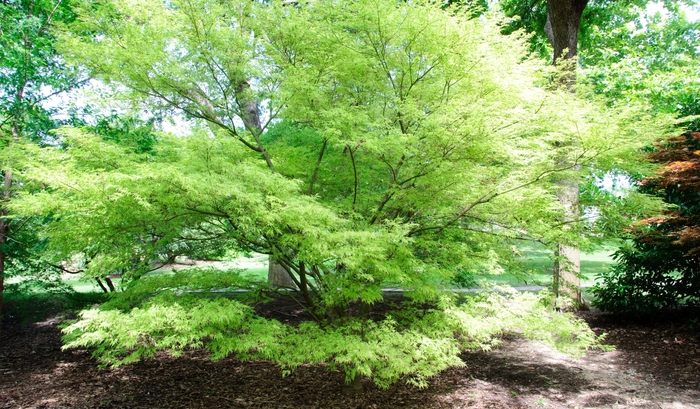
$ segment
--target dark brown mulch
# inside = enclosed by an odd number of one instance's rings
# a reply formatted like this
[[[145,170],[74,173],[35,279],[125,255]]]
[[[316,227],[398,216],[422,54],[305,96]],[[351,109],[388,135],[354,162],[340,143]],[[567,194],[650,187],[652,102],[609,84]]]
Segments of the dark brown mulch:
[[[62,351],[57,319],[22,325],[15,319],[4,319],[0,336],[0,408],[438,408],[623,407],[700,408],[700,332],[697,311],[678,311],[659,319],[633,320],[592,313],[581,315],[598,332],[608,332],[608,342],[617,345],[617,352],[592,352],[579,361],[573,361],[537,344],[514,339],[506,340],[503,347],[491,352],[470,352],[463,355],[466,367],[447,370],[433,380],[427,388],[419,389],[401,384],[382,391],[364,381],[364,393],[348,396],[342,392],[343,374],[321,366],[305,366],[285,378],[274,364],[262,361],[246,362],[230,359],[212,362],[205,351],[192,351],[177,359],[161,353],[154,359],[114,369],[100,368],[85,350]],[[293,303],[277,302],[257,307],[263,315],[293,323],[305,318]]]
[[[639,316],[620,316],[590,313],[583,316],[591,328],[598,333],[605,332],[607,342],[616,346],[618,350],[626,352],[626,363],[636,368],[641,373],[651,374],[659,381],[690,390],[700,390],[700,307],[689,307],[672,310],[659,314]]]

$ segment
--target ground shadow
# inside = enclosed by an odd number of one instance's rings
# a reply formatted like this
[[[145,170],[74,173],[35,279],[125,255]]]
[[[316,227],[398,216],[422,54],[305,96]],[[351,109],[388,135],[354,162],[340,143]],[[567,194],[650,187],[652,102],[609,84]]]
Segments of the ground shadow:
[[[531,407],[539,393],[572,394],[590,386],[578,369],[557,365],[540,365],[483,352],[464,353],[465,367],[448,370],[432,380],[426,389],[418,389],[402,383],[382,391],[368,381],[364,382],[365,392],[357,395],[342,394],[343,374],[323,366],[304,366],[285,378],[276,365],[263,361],[245,362],[229,359],[212,362],[205,351],[192,351],[177,359],[162,353],[153,359],[115,369],[100,368],[87,351],[61,351],[60,331],[54,320],[22,326],[11,322],[4,323],[0,351],[0,408],[32,407],[37,408],[288,408],[439,408],[472,407],[510,408]]]

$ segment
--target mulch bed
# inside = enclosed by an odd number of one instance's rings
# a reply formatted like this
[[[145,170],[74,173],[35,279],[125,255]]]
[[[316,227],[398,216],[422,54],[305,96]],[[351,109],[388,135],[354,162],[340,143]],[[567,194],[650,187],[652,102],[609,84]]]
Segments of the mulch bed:
[[[17,319],[5,318],[0,336],[0,408],[330,408],[490,408],[639,407],[631,396],[643,396],[646,402],[658,395],[659,402],[676,402],[682,406],[651,406],[695,408],[693,400],[700,404],[700,326],[698,310],[678,310],[659,318],[624,318],[594,313],[581,313],[583,317],[597,333],[608,332],[607,341],[617,346],[617,353],[591,352],[593,363],[566,361],[531,360],[511,353],[508,349],[522,347],[523,340],[507,339],[501,351],[464,353],[463,357],[466,367],[449,369],[433,379],[425,390],[398,383],[387,390],[379,390],[369,382],[364,382],[364,393],[351,395],[342,392],[343,374],[323,366],[304,366],[285,378],[275,365],[264,361],[242,362],[235,359],[210,360],[206,351],[191,351],[177,359],[161,353],[154,359],[113,369],[100,367],[87,350],[62,351],[58,318],[23,326]],[[272,302],[259,310],[263,315],[293,322],[304,318],[293,303]],[[614,369],[600,371],[600,378],[585,375],[602,362]],[[604,378],[609,375],[614,380],[625,375],[630,382],[613,387]]]

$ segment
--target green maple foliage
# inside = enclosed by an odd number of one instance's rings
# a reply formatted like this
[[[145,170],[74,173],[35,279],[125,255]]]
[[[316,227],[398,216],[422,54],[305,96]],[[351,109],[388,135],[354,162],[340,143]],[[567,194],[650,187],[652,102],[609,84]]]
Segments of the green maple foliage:
[[[593,164],[623,157],[652,137],[646,113],[631,109],[622,113],[543,87],[548,65],[527,57],[522,39],[501,36],[492,20],[422,2],[407,4],[388,0],[348,2],[316,1],[288,7],[271,2],[187,0],[83,2],[76,24],[60,32],[62,52],[113,88],[117,97],[161,115],[176,112],[193,123],[181,137],[160,132],[143,146],[88,128],[63,128],[55,133],[60,146],[36,151],[30,175],[47,186],[13,205],[18,212],[52,214],[56,219],[44,235],[55,257],[66,260],[87,259],[85,275],[95,277],[122,270],[126,292],[114,295],[114,302],[86,312],[67,331],[68,346],[94,347],[97,355],[109,363],[129,362],[164,349],[177,354],[187,347],[209,346],[216,357],[267,358],[290,370],[306,362],[325,362],[342,367],[350,380],[359,373],[384,386],[403,377],[419,385],[445,366],[457,365],[461,348],[489,347],[498,333],[512,331],[571,349],[599,346],[599,340],[572,317],[548,312],[539,296],[486,294],[459,305],[444,290],[458,273],[495,270],[515,256],[512,239],[525,238],[562,242],[580,241],[580,222],[562,227],[554,177],[581,177],[577,164]],[[166,250],[195,243],[216,249],[269,254],[289,272],[295,284],[290,290],[314,320],[296,328],[259,317],[244,301],[212,296],[208,290],[256,287],[233,276],[214,280],[215,275],[144,277],[150,263]],[[418,306],[374,321],[357,312],[382,301],[386,284],[399,285]],[[552,149],[563,138],[577,143]]]

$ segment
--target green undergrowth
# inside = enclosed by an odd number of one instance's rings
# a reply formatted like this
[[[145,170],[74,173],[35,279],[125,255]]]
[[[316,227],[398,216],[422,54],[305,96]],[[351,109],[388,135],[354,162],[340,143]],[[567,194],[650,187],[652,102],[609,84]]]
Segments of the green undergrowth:
[[[107,295],[102,293],[55,292],[45,291],[22,292],[10,291],[6,291],[3,296],[2,314],[4,319],[8,318],[19,321],[24,324],[35,322],[40,322],[50,318],[81,310],[97,304],[101,304],[107,299]]]
[[[448,293],[427,306],[407,303],[385,315],[383,319],[347,318],[303,322],[295,327],[258,316],[246,299],[214,293],[208,290],[239,284],[240,275],[232,273],[223,278],[217,272],[199,271],[197,283],[179,281],[178,275],[147,278],[114,295],[103,306],[82,310],[79,319],[64,328],[66,348],[92,348],[95,356],[106,365],[116,366],[151,357],[158,351],[167,351],[176,356],[191,348],[207,347],[215,359],[231,356],[244,360],[264,359],[277,363],[286,375],[301,365],[324,363],[344,371],[348,382],[358,375],[369,377],[379,386],[384,388],[400,380],[422,387],[427,385],[428,378],[447,368],[464,365],[458,355],[469,349],[489,349],[498,344],[500,335],[511,334],[542,341],[569,354],[579,354],[589,348],[605,348],[587,325],[572,315],[555,312],[547,307],[551,297],[548,292],[524,293],[506,289],[469,295],[460,299]]]

